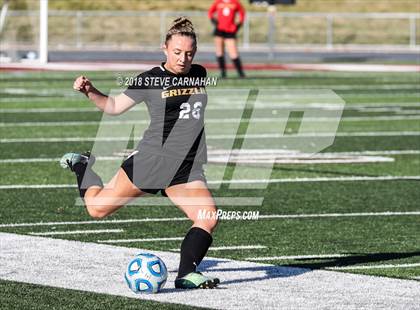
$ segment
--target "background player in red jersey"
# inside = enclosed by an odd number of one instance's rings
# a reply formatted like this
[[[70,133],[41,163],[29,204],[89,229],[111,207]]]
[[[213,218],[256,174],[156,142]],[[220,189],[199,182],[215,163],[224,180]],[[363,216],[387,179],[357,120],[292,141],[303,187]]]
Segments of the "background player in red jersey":
[[[226,77],[226,69],[224,53],[225,47],[225,43],[228,50],[229,55],[240,77],[245,77],[243,70],[236,43],[236,35],[239,29],[243,24],[245,16],[245,11],[239,0],[215,0],[208,12],[208,16],[215,26],[214,34],[217,60],[221,73],[221,77]],[[239,19],[236,23],[236,16],[239,15]]]

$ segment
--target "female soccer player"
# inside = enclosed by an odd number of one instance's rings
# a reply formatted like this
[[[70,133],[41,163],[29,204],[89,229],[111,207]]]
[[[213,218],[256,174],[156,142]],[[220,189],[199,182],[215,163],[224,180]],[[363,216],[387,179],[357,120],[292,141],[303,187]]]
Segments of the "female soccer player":
[[[245,77],[243,70],[236,43],[236,35],[239,29],[243,24],[245,16],[245,11],[239,0],[215,0],[209,9],[208,14],[209,19],[211,20],[215,27],[214,33],[217,61],[221,72],[221,76],[226,78],[226,69],[224,53],[225,45],[226,44],[230,57],[240,77]],[[239,20],[236,24],[235,20],[236,14],[239,14]]]
[[[197,47],[196,35],[192,24],[187,18],[176,18],[168,31],[163,48],[167,60],[159,66],[137,76],[133,83],[121,94],[114,97],[105,95],[95,88],[90,80],[83,76],[76,78],[73,88],[84,94],[101,110],[108,114],[117,115],[126,111],[136,104],[144,101],[148,109],[151,121],[136,149],[123,163],[111,181],[104,186],[100,178],[91,168],[95,158],[89,154],[66,153],[60,163],[65,168],[69,168],[76,174],[80,195],[84,200],[88,213],[95,218],[103,218],[117,210],[134,198],[149,193],[155,194],[160,191],[184,212],[193,224],[182,242],[179,269],[174,287],[183,289],[198,288],[213,288],[219,283],[219,279],[205,276],[196,271],[196,267],[200,264],[212,242],[212,233],[218,223],[214,216],[199,217],[199,211],[214,215],[217,209],[207,185],[202,166],[207,160],[203,118],[207,97],[204,86],[200,85],[206,76],[206,70],[201,66],[192,63]]]

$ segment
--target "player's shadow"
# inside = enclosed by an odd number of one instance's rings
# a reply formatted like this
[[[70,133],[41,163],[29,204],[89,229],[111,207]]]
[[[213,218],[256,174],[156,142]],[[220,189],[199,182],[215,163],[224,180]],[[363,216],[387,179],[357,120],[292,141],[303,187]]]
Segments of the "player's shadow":
[[[253,277],[243,278],[232,280],[225,280],[221,279],[223,285],[235,283],[252,282],[276,278],[280,278],[296,276],[311,271],[311,269],[298,267],[273,266],[269,265],[264,265],[247,267],[229,268],[218,267],[218,265],[229,261],[219,260],[215,260],[207,259],[200,264],[199,269],[204,272],[208,271],[215,272],[234,272],[240,274],[245,271],[250,272],[264,272],[263,274]]]
[[[393,260],[400,259],[409,258],[419,256],[420,258],[420,251],[414,251],[416,252],[398,253],[391,252],[383,253],[357,254],[354,255],[336,258],[326,261],[314,263],[312,262],[305,262],[305,259],[295,260],[298,261],[302,261],[302,263],[295,263],[283,265],[281,266],[295,267],[304,268],[308,268],[313,270],[320,269],[335,267],[350,267],[354,265]]]
[[[203,271],[220,272],[233,272],[240,275],[243,271],[264,273],[254,277],[242,277],[237,279],[224,281],[222,280],[223,285],[258,281],[276,278],[281,278],[297,276],[315,270],[337,267],[350,267],[355,265],[399,259],[420,256],[420,251],[415,252],[399,253],[383,253],[357,254],[339,258],[329,259],[313,263],[314,259],[294,259],[302,263],[283,264],[278,266],[272,265],[267,265],[244,267],[233,267],[227,268],[219,267],[217,266],[228,261],[220,260],[213,260],[209,259],[202,262],[199,269]]]

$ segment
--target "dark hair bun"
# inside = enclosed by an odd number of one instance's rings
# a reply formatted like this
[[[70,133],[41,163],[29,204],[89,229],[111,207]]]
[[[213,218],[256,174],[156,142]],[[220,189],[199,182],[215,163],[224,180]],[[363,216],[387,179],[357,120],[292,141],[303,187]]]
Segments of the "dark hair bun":
[[[168,31],[167,35],[173,36],[172,35],[180,33],[185,34],[192,33],[190,34],[195,34],[194,28],[192,23],[188,18],[184,17],[179,17],[174,20],[171,25]]]

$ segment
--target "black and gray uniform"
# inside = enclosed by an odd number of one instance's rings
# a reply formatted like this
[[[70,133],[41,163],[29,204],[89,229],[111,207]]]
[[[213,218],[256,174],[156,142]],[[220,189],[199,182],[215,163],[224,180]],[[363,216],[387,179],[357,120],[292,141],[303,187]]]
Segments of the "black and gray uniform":
[[[142,191],[154,194],[161,190],[165,196],[164,189],[170,186],[198,180],[206,181],[203,171],[203,164],[207,162],[207,153],[204,128],[204,113],[207,102],[207,96],[205,88],[206,71],[204,67],[193,64],[188,74],[177,75],[165,69],[163,62],[162,65],[154,68],[137,76],[124,93],[137,103],[145,102],[150,116],[150,123],[136,149],[121,166],[131,181]]]

